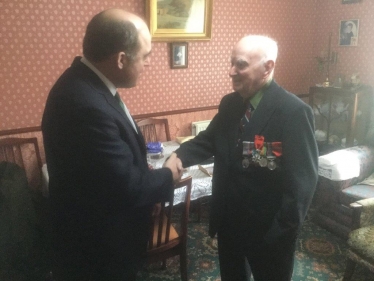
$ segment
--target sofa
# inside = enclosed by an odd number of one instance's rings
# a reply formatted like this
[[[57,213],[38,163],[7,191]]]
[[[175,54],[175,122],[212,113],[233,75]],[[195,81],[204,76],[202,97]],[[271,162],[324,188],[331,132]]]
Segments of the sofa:
[[[314,211],[313,220],[319,225],[342,238],[347,240],[352,224],[352,211],[349,205],[356,201],[368,198],[374,197],[374,145],[368,144],[338,150],[319,157],[319,178],[316,191],[313,202]]]

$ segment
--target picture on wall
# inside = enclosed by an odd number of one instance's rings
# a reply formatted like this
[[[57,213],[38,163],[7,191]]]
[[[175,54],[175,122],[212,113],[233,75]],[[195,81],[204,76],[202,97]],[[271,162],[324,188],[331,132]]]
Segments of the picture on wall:
[[[211,40],[212,18],[212,14],[213,0],[146,0],[146,17],[148,21],[153,41],[165,42],[199,40]]]
[[[171,68],[187,68],[188,66],[188,44],[185,42],[179,42],[177,43],[171,43]]]
[[[357,19],[353,19],[349,20],[341,20],[340,23],[339,35],[340,33],[339,40],[339,45],[342,46],[356,46],[358,45],[359,25],[359,20]]]
[[[342,4],[346,4],[357,3],[361,1],[359,0],[342,0]]]

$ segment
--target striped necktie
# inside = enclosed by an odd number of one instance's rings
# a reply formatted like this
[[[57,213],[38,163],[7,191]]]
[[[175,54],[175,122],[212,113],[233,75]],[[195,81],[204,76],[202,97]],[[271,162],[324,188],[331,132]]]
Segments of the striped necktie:
[[[130,114],[129,111],[126,106],[121,99],[121,98],[118,92],[116,92],[115,96],[114,96],[123,110],[127,116],[135,131],[137,132],[137,130],[134,122],[133,119]]]
[[[250,119],[252,114],[253,114],[254,109],[250,102],[248,102],[248,104],[246,108],[245,114],[243,116],[240,121],[240,127],[241,133],[243,133],[246,126],[249,122],[249,118]]]

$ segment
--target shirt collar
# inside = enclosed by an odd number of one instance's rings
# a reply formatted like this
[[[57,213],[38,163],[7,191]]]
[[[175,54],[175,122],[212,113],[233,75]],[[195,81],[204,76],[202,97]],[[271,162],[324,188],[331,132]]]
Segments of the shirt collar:
[[[269,79],[265,84],[254,96],[250,98],[250,102],[253,108],[256,109],[262,98],[265,90],[266,90],[272,81],[272,79]]]
[[[94,73],[98,75],[99,77],[107,87],[113,96],[116,94],[117,90],[113,83],[107,78],[90,62],[84,57],[82,57],[81,60],[81,62],[91,69]]]

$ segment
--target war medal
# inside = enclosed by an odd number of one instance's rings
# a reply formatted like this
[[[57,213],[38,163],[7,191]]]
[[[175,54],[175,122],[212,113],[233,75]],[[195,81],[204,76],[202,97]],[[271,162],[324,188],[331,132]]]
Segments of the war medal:
[[[250,163],[249,157],[252,156],[253,146],[253,142],[251,142],[243,141],[243,152],[242,152],[244,159],[243,157],[242,163],[242,167],[244,168],[248,168]]]

